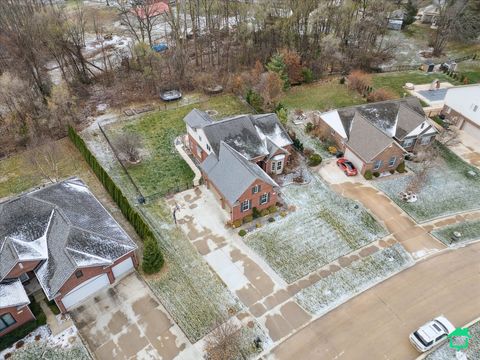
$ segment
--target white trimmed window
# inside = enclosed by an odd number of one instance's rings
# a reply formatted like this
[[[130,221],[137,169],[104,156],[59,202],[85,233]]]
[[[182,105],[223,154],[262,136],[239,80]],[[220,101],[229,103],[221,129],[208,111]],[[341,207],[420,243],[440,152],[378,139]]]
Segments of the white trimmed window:
[[[211,151],[211,149],[209,145],[210,144],[206,144],[206,147],[208,151]]]
[[[260,198],[260,205],[266,204],[269,200],[269,193],[264,193],[266,194],[262,194]]]
[[[276,162],[273,161],[271,164],[271,170],[273,173],[276,169]]]
[[[382,165],[382,160],[378,160],[376,161],[375,161],[374,165],[373,170],[378,170]]]
[[[431,139],[431,137],[429,136],[425,136],[427,137],[422,137],[421,140],[421,145],[428,145],[430,143]]]
[[[408,139],[405,139],[403,143],[403,147],[407,148],[412,146],[414,143],[414,139],[412,138]]]
[[[261,188],[261,186],[259,185],[255,185],[252,189],[252,194],[255,194],[259,192]]]
[[[244,212],[249,210],[250,208],[250,200],[246,200],[241,203],[241,212]]]
[[[393,167],[395,165],[396,161],[396,157],[394,156],[395,157],[391,157],[389,160],[389,167]]]
[[[16,321],[10,313],[7,313],[0,316],[0,331],[2,331],[12,325],[16,323]]]

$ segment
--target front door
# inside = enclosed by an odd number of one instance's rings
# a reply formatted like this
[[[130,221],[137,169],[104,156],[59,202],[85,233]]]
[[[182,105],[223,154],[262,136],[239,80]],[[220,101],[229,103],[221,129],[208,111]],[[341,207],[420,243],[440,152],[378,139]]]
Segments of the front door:
[[[284,160],[283,159],[281,160],[272,160],[271,165],[271,173],[274,174],[281,174],[283,171],[284,164]]]

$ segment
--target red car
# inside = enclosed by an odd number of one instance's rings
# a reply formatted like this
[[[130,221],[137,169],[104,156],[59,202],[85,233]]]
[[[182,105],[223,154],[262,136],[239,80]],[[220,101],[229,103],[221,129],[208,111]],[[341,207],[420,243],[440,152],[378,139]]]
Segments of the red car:
[[[341,158],[337,160],[337,164],[342,171],[348,176],[354,176],[358,174],[357,170],[353,164],[348,160],[344,158]]]

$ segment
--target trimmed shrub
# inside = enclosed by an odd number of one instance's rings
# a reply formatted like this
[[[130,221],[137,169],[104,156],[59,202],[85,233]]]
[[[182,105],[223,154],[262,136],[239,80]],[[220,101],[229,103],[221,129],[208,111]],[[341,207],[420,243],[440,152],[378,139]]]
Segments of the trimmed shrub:
[[[312,154],[309,158],[308,165],[311,166],[318,166],[322,161],[322,157],[318,154]]]
[[[246,231],[243,229],[242,229],[238,232],[239,236],[244,237],[246,235]]]
[[[262,96],[251,89],[250,88],[247,92],[246,96],[246,100],[248,104],[252,106],[257,112],[263,112],[264,98],[263,100]]]
[[[394,174],[395,172],[394,168],[393,170],[392,168],[390,171],[389,169],[390,174]]]
[[[341,77],[339,81],[339,83],[343,85],[344,83],[345,85],[345,80],[346,82],[345,77]]]
[[[164,260],[160,251],[157,240],[152,237],[148,237],[144,242],[144,251],[143,256],[142,267],[143,271],[147,274],[152,274],[158,272],[162,268]]]
[[[278,210],[277,206],[273,205],[271,206],[267,209],[270,214],[277,212]]]
[[[305,127],[305,131],[308,133],[312,131],[314,128],[314,126],[312,122],[308,122]]]
[[[256,223],[256,228],[261,228],[262,227],[262,223]]]
[[[268,209],[262,209],[260,213],[262,217],[267,216],[269,213]]]
[[[372,174],[370,170],[367,170],[364,175],[364,178],[367,180],[371,180],[372,178]]]
[[[328,146],[328,148],[327,149],[330,154],[335,155],[337,152],[337,148],[334,146]]]
[[[287,212],[283,211],[280,213],[281,218],[282,217],[286,217],[287,216]]]
[[[396,171],[400,173],[404,173],[406,171],[405,168],[405,162],[402,162],[397,166]]]
[[[380,173],[378,172],[374,172],[373,175],[374,177],[378,178],[380,175]]]
[[[314,154],[314,150],[311,148],[304,148],[303,154],[308,158],[309,157],[313,154]]]
[[[56,315],[60,314],[60,310],[56,304],[54,300],[48,301],[48,300],[46,297],[44,300],[47,305],[50,309],[54,315]]]
[[[302,142],[297,138],[296,137],[293,141],[293,145],[299,152],[303,152],[304,148],[304,146]]]
[[[259,218],[261,215],[260,211],[255,207],[253,207],[252,211],[253,219]]]
[[[242,224],[242,220],[236,220],[232,223],[232,227],[235,228],[237,228],[241,226]]]
[[[275,222],[275,218],[271,217],[269,219],[268,217],[268,222],[273,223],[271,222]]]
[[[244,224],[253,221],[253,215],[248,215],[243,218],[243,222]]]

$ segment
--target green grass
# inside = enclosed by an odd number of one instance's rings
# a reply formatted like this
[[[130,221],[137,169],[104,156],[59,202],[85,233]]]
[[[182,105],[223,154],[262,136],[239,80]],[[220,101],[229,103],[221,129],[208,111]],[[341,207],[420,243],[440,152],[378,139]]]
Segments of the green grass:
[[[283,105],[290,109],[315,110],[325,111],[331,109],[338,108],[360,104],[366,101],[357,93],[348,89],[346,85],[340,84],[336,80],[331,82],[326,82],[303,85],[291,88],[280,100]]]
[[[389,89],[400,97],[409,93],[402,87],[408,82],[416,85],[425,84],[430,84],[433,80],[437,79],[443,82],[449,82],[455,85],[459,84],[459,83],[446,75],[442,73],[428,74],[426,72],[416,71],[409,71],[405,72],[383,73],[373,75],[373,86],[375,89],[384,88]]]
[[[462,75],[466,75],[469,79],[470,83],[480,83],[480,60],[469,60],[471,61],[467,61],[459,63],[457,69]]]
[[[0,199],[9,196],[17,194],[44,183],[49,182],[42,175],[38,168],[30,162],[31,154],[28,150],[11,156],[0,161]],[[58,171],[56,176],[53,171],[48,171],[49,175],[61,179],[73,176],[82,176],[83,179],[87,173],[88,177],[92,175],[83,159],[81,155],[75,148],[69,139],[65,138],[56,142],[55,149],[58,161],[57,160]]]
[[[190,186],[194,176],[193,172],[187,164],[176,151],[174,147],[174,138],[186,132],[185,124],[182,119],[194,108],[205,110],[214,110],[218,112],[217,119],[229,116],[250,112],[250,108],[233,95],[222,96],[212,97],[207,101],[164,111],[159,111],[142,117],[137,120],[112,124],[106,128],[107,134],[112,142],[120,132],[128,131],[140,134],[143,140],[143,146],[147,153],[140,164],[128,166],[128,171],[145,196],[156,194],[165,194],[172,191],[182,190]]]
[[[460,243],[480,239],[480,220],[476,220],[474,221],[467,221],[460,223],[451,225],[437,229],[430,233],[447,245]],[[460,232],[462,235],[459,241],[452,242],[453,232]]]

